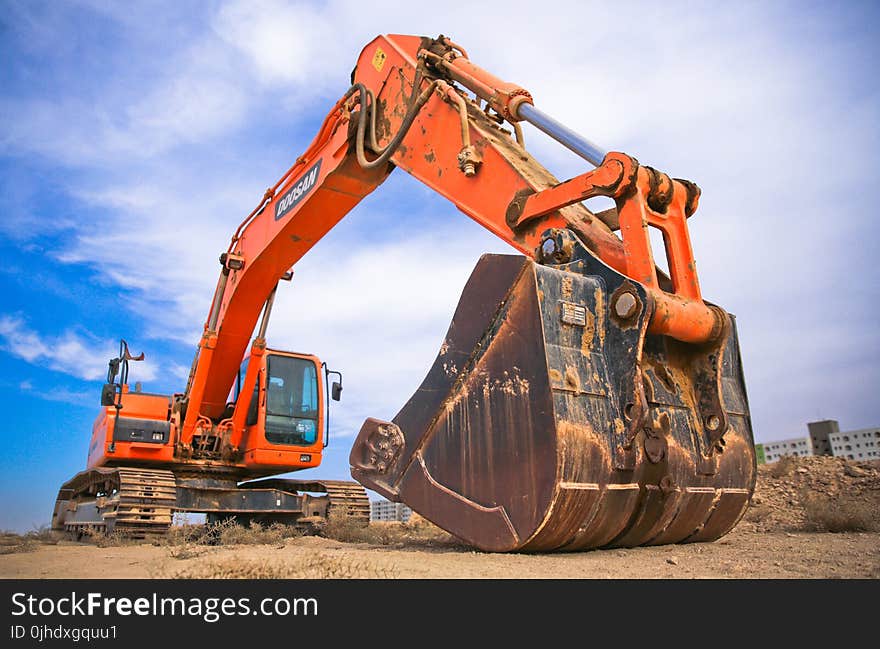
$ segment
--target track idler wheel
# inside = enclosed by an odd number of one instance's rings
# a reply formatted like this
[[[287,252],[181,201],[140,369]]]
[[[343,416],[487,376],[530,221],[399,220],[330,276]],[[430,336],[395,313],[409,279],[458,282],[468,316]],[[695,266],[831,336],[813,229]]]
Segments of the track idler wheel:
[[[743,514],[755,486],[755,457],[733,318],[722,340],[712,346],[697,347],[646,334],[653,303],[642,287],[607,267],[579,246],[566,265],[544,266],[521,256],[483,255],[466,285],[440,353],[420,388],[391,422],[367,419],[350,454],[351,474],[358,482],[394,501],[402,501],[418,513],[473,546],[490,551],[543,551],[713,540],[728,532]],[[721,417],[706,423],[701,415],[709,403],[722,404]],[[623,292],[629,293],[625,318],[612,305]]]

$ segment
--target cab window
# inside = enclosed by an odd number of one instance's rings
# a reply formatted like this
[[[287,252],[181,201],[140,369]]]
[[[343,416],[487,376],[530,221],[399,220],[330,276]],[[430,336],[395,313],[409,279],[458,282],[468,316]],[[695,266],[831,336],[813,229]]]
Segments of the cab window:
[[[266,385],[266,417],[265,434],[268,442],[276,444],[301,445],[311,445],[316,442],[318,435],[318,422],[319,408],[317,370],[315,363],[305,359],[269,354],[268,359],[268,379]]]

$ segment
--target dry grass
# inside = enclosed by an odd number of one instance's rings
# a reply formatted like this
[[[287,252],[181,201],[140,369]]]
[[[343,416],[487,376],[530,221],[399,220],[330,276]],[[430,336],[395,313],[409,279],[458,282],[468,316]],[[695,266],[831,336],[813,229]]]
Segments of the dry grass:
[[[172,526],[168,531],[165,536],[157,541],[157,545],[164,545],[168,547],[168,554],[173,558],[183,560],[199,556],[207,551],[206,542],[206,525],[199,525],[186,524],[178,526]]]
[[[450,546],[460,544],[454,537],[435,525],[415,514],[408,523],[392,522],[372,522],[365,526],[353,520],[344,513],[338,513],[330,516],[320,533],[323,537],[347,543],[361,543],[384,546],[405,546],[409,545],[432,546]]]
[[[35,551],[42,545],[56,545],[62,536],[46,526],[42,526],[24,534],[19,534],[7,531],[0,532],[0,555]]]
[[[252,523],[247,527],[235,524],[229,525],[226,520],[223,524],[219,522],[218,526],[224,526],[219,530],[218,545],[263,545],[267,544],[276,545],[283,544],[286,539],[299,537],[302,533],[295,527],[278,523],[274,523],[268,526],[263,526],[257,523]]]
[[[159,576],[189,578],[379,578],[394,576],[369,564],[354,563],[334,557],[318,554],[315,558],[293,566],[275,561],[251,561],[209,560]],[[272,545],[283,548],[288,539],[302,536],[303,532],[298,528],[276,523],[265,527],[255,523],[245,527],[229,519],[209,525],[182,525],[172,527],[166,536],[156,543],[167,547],[170,558],[184,560],[202,556],[213,547],[244,545]],[[319,534],[323,537],[347,543],[360,543],[383,546],[419,545],[424,546],[449,546],[457,544],[454,538],[439,528],[417,516],[409,523],[372,523],[365,526],[343,512],[336,511],[323,526]]]
[[[362,579],[395,578],[394,570],[370,562],[316,552],[290,563],[270,557],[258,560],[235,558],[205,558],[177,568],[165,568],[156,576],[162,578],[203,579]],[[302,532],[295,527],[275,524],[266,527],[253,523],[246,527],[236,524],[232,519],[210,525],[186,525],[173,528],[164,541],[168,546],[170,557],[177,559],[187,559],[200,556],[214,546],[255,545],[272,545],[283,547],[287,539],[301,536]],[[322,535],[341,541],[371,543],[386,545],[402,540],[405,535],[398,525],[362,526],[343,513],[338,513],[327,522],[322,531]]]
[[[231,518],[224,521],[208,525],[184,525],[172,527],[158,543],[167,546],[170,556],[177,559],[186,559],[202,555],[212,546],[249,545],[283,545],[288,538],[295,538],[303,534],[296,527],[275,523],[265,527],[257,523],[252,523],[246,527],[238,524]]]
[[[111,547],[130,546],[144,543],[144,540],[133,539],[119,532],[115,531],[108,532],[101,530],[84,530],[81,541],[93,544],[100,548]]]
[[[26,539],[22,536],[17,534],[7,532],[3,532],[0,536],[0,555],[29,552],[36,550],[40,545],[39,543]]]
[[[259,560],[227,558],[202,561],[156,575],[163,578],[188,579],[380,579],[397,577],[393,569],[362,561],[322,553],[310,554],[295,563],[281,562],[267,558]]]
[[[859,500],[842,498],[833,500],[816,496],[811,494],[803,498],[806,523],[807,528],[817,531],[838,532],[857,532],[880,531],[880,524],[867,503]]]
[[[183,560],[203,555],[212,547],[242,545],[284,545],[288,539],[300,537],[305,533],[297,526],[275,523],[265,526],[255,523],[244,526],[230,518],[217,523],[172,525],[164,536],[154,539],[153,544],[168,548],[168,556]],[[346,512],[337,509],[319,531],[322,537],[348,543],[359,543],[381,546],[456,546],[460,543],[452,536],[414,513],[409,523],[385,522],[374,522],[364,526]],[[32,551],[42,543],[56,543],[63,535],[44,527],[24,535],[0,533],[0,554]],[[84,529],[81,540],[99,547],[111,547],[143,544],[143,540],[129,538],[119,533]]]
[[[348,515],[345,510],[332,513],[320,531],[320,535],[326,538],[348,543],[360,543],[383,544],[380,540],[387,537],[376,525],[365,525]]]

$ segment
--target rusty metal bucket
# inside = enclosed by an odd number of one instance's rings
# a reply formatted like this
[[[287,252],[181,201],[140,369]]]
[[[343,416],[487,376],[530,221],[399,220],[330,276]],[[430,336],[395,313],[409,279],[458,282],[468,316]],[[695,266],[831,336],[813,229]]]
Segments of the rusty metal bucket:
[[[646,334],[652,300],[640,286],[604,265],[580,245],[568,264],[541,265],[521,256],[483,255],[467,283],[439,355],[417,392],[390,423],[368,418],[361,429],[350,454],[351,474],[358,482],[392,500],[405,503],[416,512],[473,546],[489,551],[566,551],[602,547],[716,540],[730,530],[745,512],[755,484],[755,454],[735,327],[731,317],[722,339],[713,345],[698,347]],[[631,292],[635,306],[624,318],[608,307],[621,292]],[[713,403],[721,406],[711,417],[702,416]]]

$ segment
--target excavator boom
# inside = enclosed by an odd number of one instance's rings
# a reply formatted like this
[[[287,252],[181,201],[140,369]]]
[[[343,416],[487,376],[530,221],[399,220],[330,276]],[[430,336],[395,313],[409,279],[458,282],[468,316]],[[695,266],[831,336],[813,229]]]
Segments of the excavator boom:
[[[167,462],[192,462],[205,448],[219,449],[209,459],[235,464],[235,470],[268,475],[266,463],[284,451],[255,449],[254,437],[270,431],[249,428],[256,405],[267,414],[266,324],[279,280],[291,277],[293,265],[397,167],[406,171],[522,254],[483,256],[467,284],[439,354],[422,386],[391,422],[367,419],[350,452],[351,473],[360,483],[416,511],[471,544],[487,550],[568,550],[603,546],[711,540],[729,531],[745,511],[755,483],[755,456],[734,318],[702,298],[687,223],[698,207],[700,191],[696,184],[666,175],[621,152],[607,152],[543,113],[525,88],[501,80],[472,62],[463,48],[447,38],[391,35],[376,37],[360,54],[349,88],[329,112],[313,142],[239,226],[221,257],[221,271],[185,392],[175,396],[169,410]],[[596,167],[561,183],[524,148],[521,121],[529,122]],[[669,275],[657,270],[648,227],[662,232]],[[583,202],[599,196],[613,200],[616,208],[593,214]],[[315,446],[294,469],[319,462],[320,439],[308,438]],[[304,356],[298,361],[318,367],[317,358]]]

